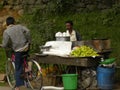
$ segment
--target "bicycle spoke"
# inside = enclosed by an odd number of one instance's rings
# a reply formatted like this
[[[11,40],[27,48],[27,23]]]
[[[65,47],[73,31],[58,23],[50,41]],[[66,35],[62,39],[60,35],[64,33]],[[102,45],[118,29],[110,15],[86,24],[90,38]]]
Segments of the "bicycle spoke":
[[[30,61],[32,62],[31,70],[31,74],[29,75],[28,76],[28,80],[29,84],[33,90],[39,90],[42,86],[42,75],[39,69],[41,69],[39,67],[41,66],[38,66],[38,63],[34,61]],[[36,65],[36,63],[37,63],[37,64]]]
[[[15,71],[13,63],[11,61],[7,61],[6,66],[6,74],[8,83],[12,89],[15,85]]]

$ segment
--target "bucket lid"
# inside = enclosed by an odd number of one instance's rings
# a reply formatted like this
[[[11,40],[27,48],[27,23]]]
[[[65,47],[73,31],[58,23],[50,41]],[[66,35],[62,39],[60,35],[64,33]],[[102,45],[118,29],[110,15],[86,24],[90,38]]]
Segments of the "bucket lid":
[[[111,58],[107,59],[103,60],[105,61],[100,62],[100,64],[111,64],[115,62],[115,58]]]
[[[65,75],[66,77],[69,76],[77,76],[79,74],[62,74],[63,78]]]

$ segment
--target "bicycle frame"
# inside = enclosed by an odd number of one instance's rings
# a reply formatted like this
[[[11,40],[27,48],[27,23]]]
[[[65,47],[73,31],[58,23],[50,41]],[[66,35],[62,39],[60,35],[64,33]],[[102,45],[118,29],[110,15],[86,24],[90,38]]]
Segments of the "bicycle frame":
[[[23,65],[25,69],[26,67],[28,69],[27,59],[26,61],[27,55],[26,57],[24,57],[23,63],[24,61]],[[12,53],[11,58],[11,62],[15,62],[15,55],[16,54]]]
[[[30,60],[27,60],[27,55],[23,55],[23,71],[21,75],[21,78],[23,78],[25,83],[26,88],[27,87],[30,87],[31,89],[36,90],[35,88],[41,88],[42,86],[42,71],[40,66],[34,59]],[[8,63],[12,63],[12,65],[14,68],[15,71],[15,55],[16,54],[12,53],[10,58],[8,58]],[[8,74],[7,78],[8,82],[10,86],[10,87],[14,88],[14,85],[11,84],[13,84],[11,80],[10,82],[11,78],[10,80],[11,76],[8,75],[13,75],[8,73],[7,76]],[[33,82],[37,83],[35,82],[40,83],[38,84],[40,85],[36,84],[37,86],[38,87],[34,86]],[[35,74],[34,70],[35,68],[36,70],[35,71],[38,70]],[[38,81],[35,80],[40,80],[40,82]],[[10,70],[6,71],[9,72],[9,71]],[[14,79],[14,74],[13,77]]]

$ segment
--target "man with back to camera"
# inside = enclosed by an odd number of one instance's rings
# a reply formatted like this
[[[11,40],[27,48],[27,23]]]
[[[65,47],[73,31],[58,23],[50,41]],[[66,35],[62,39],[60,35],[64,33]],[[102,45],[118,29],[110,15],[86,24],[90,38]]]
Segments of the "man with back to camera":
[[[78,32],[73,29],[73,22],[70,20],[65,22],[66,26],[66,28],[69,32],[70,36],[70,41],[78,41],[82,40],[82,38]]]
[[[20,86],[23,86],[24,84],[24,80],[20,77],[23,71],[23,58],[22,56],[28,53],[29,47],[31,41],[29,29],[28,29],[25,27],[21,25],[15,25],[15,19],[13,17],[9,17],[6,19],[7,29],[4,31],[3,36],[2,47],[6,48],[8,47],[12,48],[13,52],[14,50],[15,58],[15,79],[16,81],[15,90],[20,90]]]

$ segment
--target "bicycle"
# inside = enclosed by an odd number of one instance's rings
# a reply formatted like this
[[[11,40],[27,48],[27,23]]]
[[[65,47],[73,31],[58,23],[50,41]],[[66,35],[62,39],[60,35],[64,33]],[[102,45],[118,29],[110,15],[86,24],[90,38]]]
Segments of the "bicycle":
[[[33,90],[40,90],[42,87],[42,80],[43,82],[42,77],[42,73],[40,65],[34,60],[33,59],[31,60],[27,60],[27,57],[29,56],[25,55],[23,56],[24,60],[23,69],[23,74],[21,76],[24,80],[26,85],[24,86],[29,87]],[[15,86],[15,56],[13,52],[10,59],[9,57],[6,63],[6,75],[8,83],[11,88],[14,88]]]

